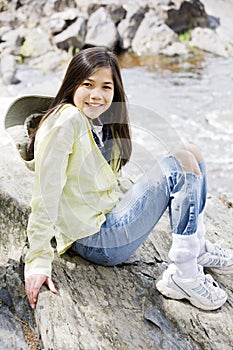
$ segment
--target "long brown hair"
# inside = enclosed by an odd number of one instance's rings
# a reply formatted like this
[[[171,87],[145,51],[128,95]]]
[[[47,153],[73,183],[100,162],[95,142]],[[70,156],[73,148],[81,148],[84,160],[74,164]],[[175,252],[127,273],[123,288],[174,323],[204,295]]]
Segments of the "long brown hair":
[[[124,165],[129,161],[132,151],[132,147],[129,124],[128,112],[126,102],[126,97],[123,85],[119,64],[116,55],[111,51],[103,47],[94,47],[90,48],[84,49],[74,55],[68,66],[65,76],[58,92],[53,101],[47,114],[42,119],[41,124],[56,108],[61,107],[65,104],[68,103],[74,104],[73,101],[74,92],[81,83],[95,72],[97,68],[106,67],[111,67],[114,85],[114,91],[113,102],[109,109],[104,113],[102,114],[101,119],[104,123],[104,128],[111,129],[112,138],[116,141],[120,151],[120,166]]]

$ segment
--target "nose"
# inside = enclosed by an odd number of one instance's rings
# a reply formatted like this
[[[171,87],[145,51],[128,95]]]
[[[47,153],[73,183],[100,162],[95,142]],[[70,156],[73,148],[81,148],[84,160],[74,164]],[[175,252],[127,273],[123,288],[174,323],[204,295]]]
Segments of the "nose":
[[[99,88],[95,88],[91,90],[90,97],[92,99],[101,99],[102,97],[101,92]]]

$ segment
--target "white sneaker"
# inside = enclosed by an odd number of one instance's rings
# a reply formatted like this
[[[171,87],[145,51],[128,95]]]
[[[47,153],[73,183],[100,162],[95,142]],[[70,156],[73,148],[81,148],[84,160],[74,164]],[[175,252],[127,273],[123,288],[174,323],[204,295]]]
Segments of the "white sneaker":
[[[161,279],[156,283],[156,287],[160,293],[169,298],[176,299],[176,300],[185,299],[189,300],[190,303],[200,309],[205,310],[213,310],[217,309],[223,305],[227,301],[227,296],[226,292],[219,287],[219,286],[209,274],[205,275],[203,272],[203,267],[198,265],[199,273],[195,279],[183,279],[179,277],[176,271],[174,264],[171,264],[164,272]]]
[[[215,272],[219,274],[232,274],[233,272],[233,251],[228,249],[224,249],[220,247],[220,242],[213,244],[210,241],[206,240],[206,246],[207,252],[200,256],[197,261],[199,265],[210,268],[213,272]]]

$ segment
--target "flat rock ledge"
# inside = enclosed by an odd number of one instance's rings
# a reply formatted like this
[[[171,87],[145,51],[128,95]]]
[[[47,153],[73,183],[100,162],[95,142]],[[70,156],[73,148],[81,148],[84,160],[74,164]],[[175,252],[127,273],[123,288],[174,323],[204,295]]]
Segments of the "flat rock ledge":
[[[0,135],[2,155],[1,157],[0,198],[1,203],[0,220],[1,253],[0,258],[0,348],[6,350],[39,349],[50,350],[133,350],[137,349],[154,350],[231,350],[233,342],[233,281],[231,276],[214,276],[222,287],[227,291],[229,298],[222,308],[213,312],[205,312],[191,306],[188,302],[166,299],[156,291],[155,282],[166,267],[168,260],[167,254],[171,241],[168,215],[165,214],[148,239],[130,260],[123,264],[115,267],[103,267],[95,265],[69,253],[65,254],[61,257],[55,257],[53,273],[53,277],[59,292],[55,296],[44,288],[40,295],[35,311],[31,310],[24,292],[23,271],[23,258],[26,239],[26,227],[29,209],[33,174],[21,163],[16,151],[2,130]],[[209,194],[207,203],[206,220],[209,238],[213,241],[224,239],[224,245],[232,249],[233,210],[226,198],[222,200]]]

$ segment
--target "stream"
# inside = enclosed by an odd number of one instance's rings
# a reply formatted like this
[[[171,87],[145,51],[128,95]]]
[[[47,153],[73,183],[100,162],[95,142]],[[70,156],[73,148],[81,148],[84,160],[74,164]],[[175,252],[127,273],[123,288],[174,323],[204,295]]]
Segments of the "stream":
[[[218,57],[208,54],[200,54],[183,62],[178,58],[160,58],[135,59],[128,55],[122,60],[123,73],[128,97],[131,103],[140,104],[153,111],[161,117],[166,120],[168,128],[172,129],[177,138],[181,138],[192,142],[200,147],[207,163],[209,191],[217,194],[226,192],[232,199],[233,191],[232,181],[233,177],[233,58],[226,58]],[[136,122],[155,133],[157,126],[153,119],[146,120],[142,117],[140,121],[138,117]],[[133,120],[133,114],[130,119]]]

